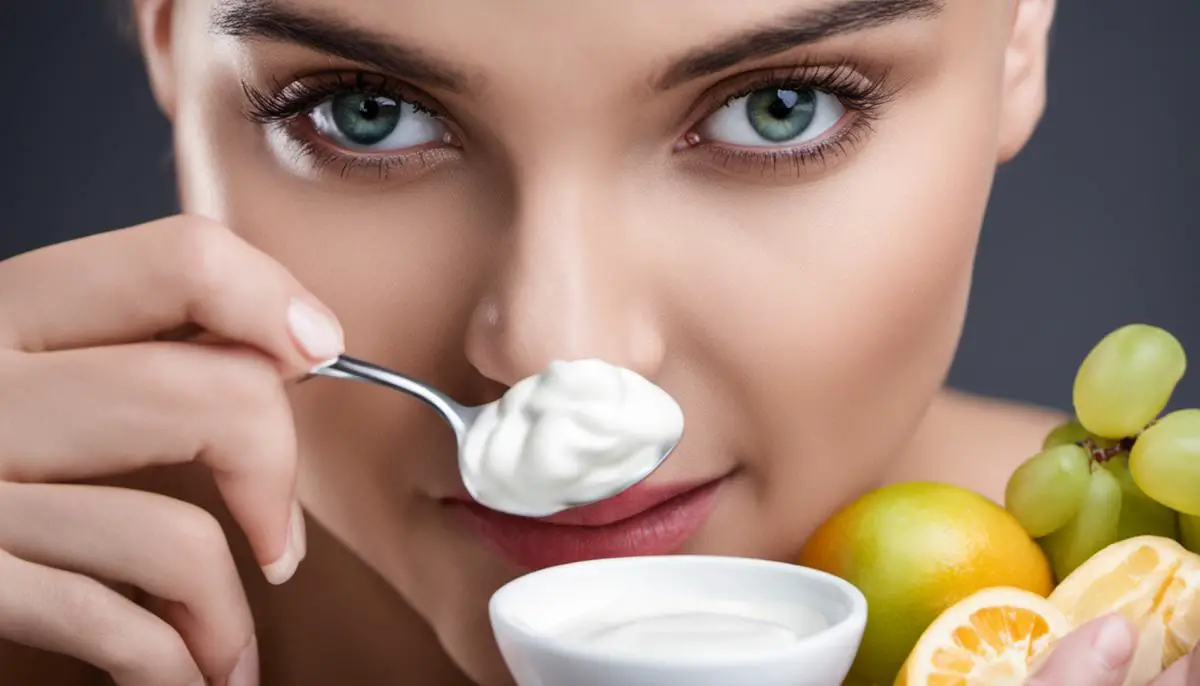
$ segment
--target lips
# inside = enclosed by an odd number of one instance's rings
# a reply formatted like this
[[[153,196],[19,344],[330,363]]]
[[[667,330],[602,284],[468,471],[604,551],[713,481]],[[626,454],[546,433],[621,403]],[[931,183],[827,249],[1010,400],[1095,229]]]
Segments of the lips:
[[[678,551],[684,543],[705,521],[715,505],[717,492],[724,478],[701,483],[661,485],[641,483],[610,499],[543,518],[524,518],[494,511],[468,500],[453,500],[448,504],[463,516],[471,526],[501,553],[520,566],[533,570],[583,560],[617,557],[670,554]]]

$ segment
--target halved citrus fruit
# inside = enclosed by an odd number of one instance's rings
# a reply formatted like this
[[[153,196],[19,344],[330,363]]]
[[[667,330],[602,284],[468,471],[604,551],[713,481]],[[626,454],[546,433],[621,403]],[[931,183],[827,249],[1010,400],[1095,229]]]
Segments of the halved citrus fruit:
[[[1041,596],[1017,588],[993,587],[971,595],[947,609],[924,632],[906,662],[896,683],[911,686],[1018,686],[1024,683],[1032,664],[1073,628],[1071,622],[1054,606]]]
[[[1166,627],[1166,632],[1163,653],[1163,664],[1164,668],[1190,652],[1200,639],[1200,557],[1188,552],[1179,567],[1168,582],[1156,611],[1161,616]]]
[[[1173,575],[1188,554],[1182,546],[1170,539],[1153,536],[1141,536],[1117,542],[1098,552],[1064,579],[1049,596],[1049,601],[1077,626],[1096,617],[1113,612],[1120,612],[1140,626],[1156,609]]]
[[[1190,651],[1200,637],[1200,558],[1171,539],[1151,536],[1142,536],[1118,542],[1100,551],[1068,576],[1049,597],[1050,602],[1075,624],[1082,624],[1098,616],[1112,612],[1120,612],[1145,630],[1152,621],[1165,625],[1162,652],[1162,667],[1166,667]]]

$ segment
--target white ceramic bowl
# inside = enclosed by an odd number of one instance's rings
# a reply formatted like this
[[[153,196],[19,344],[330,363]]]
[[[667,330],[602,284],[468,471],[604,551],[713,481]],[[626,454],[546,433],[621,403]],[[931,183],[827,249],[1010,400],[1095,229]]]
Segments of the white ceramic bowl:
[[[489,608],[492,627],[505,661],[520,686],[835,686],[842,683],[858,649],[868,613],[863,594],[848,582],[820,571],[789,564],[734,557],[686,556],[657,556],[598,560],[565,565],[530,573],[507,584],[493,595]],[[710,653],[701,656],[639,655],[609,651],[562,634],[562,629],[583,617],[615,606],[637,607],[640,600],[653,604],[694,602],[698,598],[746,604],[766,608],[802,607],[821,614],[829,627],[787,646],[741,654]]]

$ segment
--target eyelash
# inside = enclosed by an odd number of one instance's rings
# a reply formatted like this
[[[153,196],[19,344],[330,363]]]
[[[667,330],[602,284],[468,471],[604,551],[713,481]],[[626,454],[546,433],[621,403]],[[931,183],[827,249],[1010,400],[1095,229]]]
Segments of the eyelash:
[[[777,175],[787,172],[797,176],[809,165],[824,167],[849,153],[869,135],[885,107],[892,102],[899,90],[886,72],[873,79],[866,78],[848,61],[829,66],[802,65],[786,69],[773,69],[749,75],[731,92],[717,99],[717,103],[704,111],[701,122],[739,99],[765,89],[821,91],[837,98],[846,110],[845,122],[838,122],[836,131],[816,141],[789,147],[773,149],[747,149],[704,140],[692,130],[686,135],[695,139],[683,143],[691,148],[703,148],[718,166],[737,171],[756,171],[765,175]]]
[[[717,166],[736,171],[757,170],[762,174],[776,175],[786,171],[798,176],[809,165],[823,166],[847,154],[868,135],[884,107],[891,102],[898,90],[885,73],[871,80],[865,77],[847,61],[830,66],[797,66],[792,68],[767,70],[745,76],[731,92],[729,84],[722,84],[710,104],[681,141],[682,151],[703,150]],[[245,114],[252,122],[280,129],[301,155],[311,160],[319,172],[331,165],[339,165],[342,178],[358,170],[373,170],[384,179],[394,170],[425,170],[446,159],[446,147],[380,154],[352,153],[318,140],[307,124],[307,115],[328,99],[353,92],[402,100],[421,112],[449,124],[448,119],[430,97],[394,79],[366,72],[344,72],[292,82],[265,92],[243,83],[248,106]],[[789,148],[741,148],[702,139],[693,128],[734,101],[764,89],[821,91],[837,98],[846,110],[846,123],[838,122],[837,131],[818,140]]]

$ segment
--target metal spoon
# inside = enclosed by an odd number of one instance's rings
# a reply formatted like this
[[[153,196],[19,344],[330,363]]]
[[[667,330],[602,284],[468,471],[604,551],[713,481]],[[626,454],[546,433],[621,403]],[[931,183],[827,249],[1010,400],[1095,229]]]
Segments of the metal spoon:
[[[316,367],[310,373],[310,377],[315,376],[371,383],[409,395],[427,404],[452,428],[456,436],[460,462],[464,444],[471,427],[486,405],[469,406],[459,403],[443,393],[424,383],[399,373],[374,364],[344,355]],[[586,501],[562,503],[563,509],[578,507],[608,499],[626,490],[647,478],[664,462],[679,441],[666,449],[655,463],[640,473],[632,474],[626,483],[615,484],[607,493]]]

